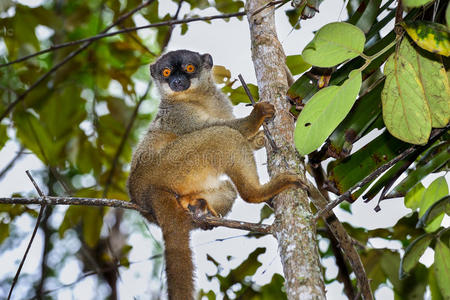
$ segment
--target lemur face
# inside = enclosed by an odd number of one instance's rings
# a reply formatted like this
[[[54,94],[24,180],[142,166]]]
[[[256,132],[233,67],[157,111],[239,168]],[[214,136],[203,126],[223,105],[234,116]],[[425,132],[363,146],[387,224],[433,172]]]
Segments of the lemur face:
[[[162,56],[153,64],[150,67],[152,77],[158,82],[161,89],[169,89],[173,92],[182,92],[188,90],[193,84],[194,86],[204,71],[209,72],[213,64],[212,57],[208,54],[200,55],[199,53],[186,50],[176,50],[168,53]],[[168,88],[164,85],[168,84]]]

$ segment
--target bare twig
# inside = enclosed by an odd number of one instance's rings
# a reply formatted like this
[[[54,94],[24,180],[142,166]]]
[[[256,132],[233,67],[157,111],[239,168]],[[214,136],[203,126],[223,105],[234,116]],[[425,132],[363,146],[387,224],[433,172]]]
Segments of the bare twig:
[[[0,179],[9,171],[20,158],[24,152],[24,148],[25,149],[22,145],[21,147],[14,157],[8,164],[8,165],[3,168],[0,172]]]
[[[257,9],[253,12],[252,11],[251,16],[253,16],[257,14],[270,7],[274,6],[278,4],[284,4],[288,2],[289,1],[283,0],[274,0],[269,2],[263,6]]]
[[[369,300],[373,298],[368,279],[359,255],[354,246],[354,240],[349,235],[342,224],[334,214],[332,211],[331,211],[322,217],[325,224],[325,233],[329,235],[329,238],[332,245],[332,249],[336,258],[336,263],[339,269],[339,273],[342,277],[344,285],[344,290],[349,299],[354,299],[355,291],[351,282],[345,261],[342,261],[342,252],[355,273],[357,281],[357,285],[364,295],[364,299]],[[327,191],[324,186],[326,175],[320,163],[314,164],[317,167],[313,167],[313,163],[309,163],[311,167],[311,174],[314,178],[319,188],[315,188],[311,183],[308,183],[309,187],[308,189],[312,202],[318,209],[326,206],[329,201],[329,196]]]
[[[11,297],[14,288],[26,259],[30,249],[33,242],[43,214],[46,207],[46,203],[40,203],[41,207],[37,218],[35,226],[32,233],[31,237],[24,254],[15,275],[11,285],[7,299],[9,300]],[[41,197],[45,197],[42,191],[37,184],[29,171],[27,169],[26,173],[29,178],[33,184],[38,193]]]
[[[10,103],[2,113],[0,116],[0,121],[8,115],[16,105],[20,102],[35,88],[45,80],[53,73],[66,63],[83,51],[92,44],[95,40],[88,40],[83,42],[82,41],[83,45],[77,49],[73,51],[60,62],[58,63],[31,85],[27,90],[17,97],[17,99]],[[125,14],[121,16],[114,22],[103,30],[102,33],[105,33],[115,26],[117,25],[137,11],[150,4],[155,0],[149,0],[136,7],[136,8]],[[0,65],[1,67],[6,65]]]
[[[198,216],[192,215],[194,222],[200,225],[205,224],[215,227],[222,226],[235,229],[247,230],[248,231],[255,232],[263,234],[272,234],[272,227],[271,225],[256,223],[242,222],[244,221],[229,220],[221,218],[216,217],[204,216]]]
[[[20,197],[4,198],[0,198],[0,204],[20,204],[25,205],[29,204],[62,205],[82,205],[87,206],[110,207],[135,210],[144,213],[149,213],[145,209],[133,203],[116,199],[98,198],[63,197],[51,196],[42,196],[44,197],[24,198]],[[193,216],[195,222],[201,224],[206,223],[215,227],[220,226],[236,229],[247,230],[266,234],[271,233],[270,225],[264,224],[251,223],[233,220],[224,219],[216,217],[197,217]]]
[[[405,158],[414,152],[414,151],[421,146],[413,145],[397,156],[388,162],[378,168],[359,182],[353,186],[349,189],[343,194],[335,200],[331,202],[325,207],[315,214],[315,220],[324,215],[330,211],[345,200],[350,199],[351,194],[355,189],[360,188],[370,182],[376,178],[395,164],[399,161]],[[432,143],[450,128],[450,124],[445,127],[441,129],[436,129],[432,131],[430,138],[427,144],[428,146]]]
[[[278,151],[278,149],[279,149],[274,140],[268,128],[266,123],[263,123],[263,129],[266,136],[274,152]],[[248,87],[241,74],[239,74],[238,77],[247,95],[250,100],[252,105],[254,106],[256,103]]]

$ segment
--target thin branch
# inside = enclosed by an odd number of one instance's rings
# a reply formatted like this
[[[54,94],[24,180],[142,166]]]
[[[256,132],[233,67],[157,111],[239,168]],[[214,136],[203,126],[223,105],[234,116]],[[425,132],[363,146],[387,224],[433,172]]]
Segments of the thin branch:
[[[204,216],[198,216],[192,215],[194,222],[200,225],[205,225],[203,224],[209,225],[215,227],[222,226],[235,229],[245,230],[258,233],[265,234],[272,234],[272,227],[271,225],[256,223],[243,222],[243,221],[230,220],[216,217]]]
[[[79,205],[105,207],[113,207],[125,209],[130,209],[138,211],[142,213],[148,213],[148,211],[141,207],[133,203],[116,199],[98,198],[65,197],[51,196],[45,196],[39,197],[26,198],[22,197],[0,198],[0,204],[17,204],[26,205],[30,204],[61,205]],[[214,227],[221,226],[236,229],[246,230],[266,234],[271,233],[271,226],[266,224],[251,223],[214,217],[196,216],[192,215],[194,222],[201,224],[208,224]]]
[[[345,255],[356,276],[358,286],[366,300],[369,300],[373,299],[369,281],[360,257],[354,246],[355,242],[353,238],[349,235],[342,224],[331,210],[327,213],[328,214],[322,216],[326,229],[325,233],[332,233],[329,238],[331,242],[334,238]],[[319,163],[315,168],[310,162],[311,170],[312,170],[311,174],[314,178],[319,188],[316,188],[312,183],[308,181],[308,192],[314,206],[318,209],[326,206],[329,201],[329,197],[328,193],[324,187],[325,178],[325,173],[321,165]],[[346,276],[347,272],[344,267],[344,265],[339,265],[339,254],[335,252],[336,262],[340,270],[341,274]],[[354,291],[350,292],[351,289],[348,280],[344,285],[347,294],[354,294]]]
[[[21,271],[33,242],[43,214],[46,207],[46,204],[40,203],[38,204],[41,204],[40,210],[37,218],[35,226],[32,233],[31,237],[24,254],[15,275],[12,282],[7,299],[10,300],[12,295],[12,293]],[[45,197],[42,191],[36,183],[34,179],[28,170],[25,172],[33,184],[35,188],[41,197]]]
[[[116,35],[140,30],[150,28],[166,26],[171,26],[179,24],[185,24],[193,22],[202,21],[208,21],[216,19],[225,19],[235,17],[245,16],[246,12],[238,12],[234,13],[215,15],[202,17],[198,17],[188,18],[180,20],[170,20],[146,25],[134,27],[130,27],[108,33],[107,34],[105,30],[101,33],[97,35],[90,37],[78,40],[63,43],[52,46],[48,48],[7,63],[1,64],[0,68],[4,67],[20,62],[24,61],[33,57],[63,48],[80,44],[89,42],[90,43],[100,39]],[[108,30],[111,28],[107,28]]]
[[[0,179],[8,172],[21,157],[24,152],[24,148],[25,149],[22,145],[21,147],[14,157],[8,164],[8,165],[3,168],[0,172]]]
[[[266,123],[263,123],[263,129],[266,136],[274,152],[278,151],[278,149],[279,149],[274,140],[268,128]],[[250,100],[252,105],[255,106],[256,103],[248,87],[241,74],[239,74],[238,77],[247,95]]]
[[[111,186],[113,176],[117,167],[118,161],[132,128],[138,113],[140,107],[147,95],[150,89],[151,85],[151,80],[148,84],[146,89],[144,93],[140,98],[138,102],[128,123],[119,145],[114,156],[113,162],[105,184],[104,192],[103,193],[103,197],[106,197],[110,184]]]
[[[394,165],[399,161],[404,159],[415,151],[418,147],[422,147],[417,145],[413,145],[397,156],[388,162],[378,168],[359,182],[350,188],[343,194],[335,200],[331,202],[325,207],[323,208],[314,216],[315,220],[322,216],[326,214],[345,200],[350,199],[351,193],[356,189],[362,187],[376,178],[384,172]],[[450,128],[450,124],[445,127],[441,129],[435,129],[431,134],[431,136],[427,144],[428,146],[434,142],[438,138],[443,134]]]
[[[85,41],[83,45],[79,48],[73,51],[60,62],[54,66],[47,72],[43,75],[36,81],[23,93],[15,100],[7,106],[0,116],[0,122],[11,112],[16,105],[20,102],[35,88],[45,80],[53,73],[66,63],[83,51],[92,44],[94,40]],[[105,33],[128,17],[135,13],[135,12],[152,3],[155,0],[150,0],[143,3],[134,9],[127,13],[121,16],[114,22],[103,30],[102,33]],[[6,65],[0,65],[1,67]]]

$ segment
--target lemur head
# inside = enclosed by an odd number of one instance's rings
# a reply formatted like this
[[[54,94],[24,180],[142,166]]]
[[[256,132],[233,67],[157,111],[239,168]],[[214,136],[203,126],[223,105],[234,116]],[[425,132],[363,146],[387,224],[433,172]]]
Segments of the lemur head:
[[[150,67],[151,74],[155,81],[163,98],[175,98],[182,100],[190,94],[208,91],[212,85],[214,85],[211,74],[211,70],[213,63],[211,55],[207,54],[202,55],[196,52],[185,50],[178,50],[169,52],[161,57],[153,64]]]

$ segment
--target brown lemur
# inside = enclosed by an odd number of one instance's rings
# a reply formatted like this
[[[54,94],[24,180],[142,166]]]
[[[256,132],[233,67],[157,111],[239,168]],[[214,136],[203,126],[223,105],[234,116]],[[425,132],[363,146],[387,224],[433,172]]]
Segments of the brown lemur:
[[[133,155],[128,183],[129,193],[132,201],[150,212],[144,216],[151,222],[158,224],[161,228],[165,244],[165,252],[169,299],[192,299],[194,291],[193,278],[193,267],[189,242],[189,232],[196,227],[189,212],[223,216],[228,213],[236,197],[236,188],[241,198],[248,202],[255,203],[264,202],[286,189],[299,186],[299,178],[293,174],[279,174],[263,185],[260,184],[252,150],[264,146],[259,142],[261,135],[259,129],[263,122],[274,115],[274,108],[271,104],[264,102],[257,103],[248,117],[237,119],[233,117],[230,101],[215,85],[212,74],[213,61],[211,55],[182,50],[177,50],[161,56],[150,68],[152,76],[161,96],[160,108],[148,131],[138,145]],[[231,180],[220,180],[221,175],[227,175]]]

